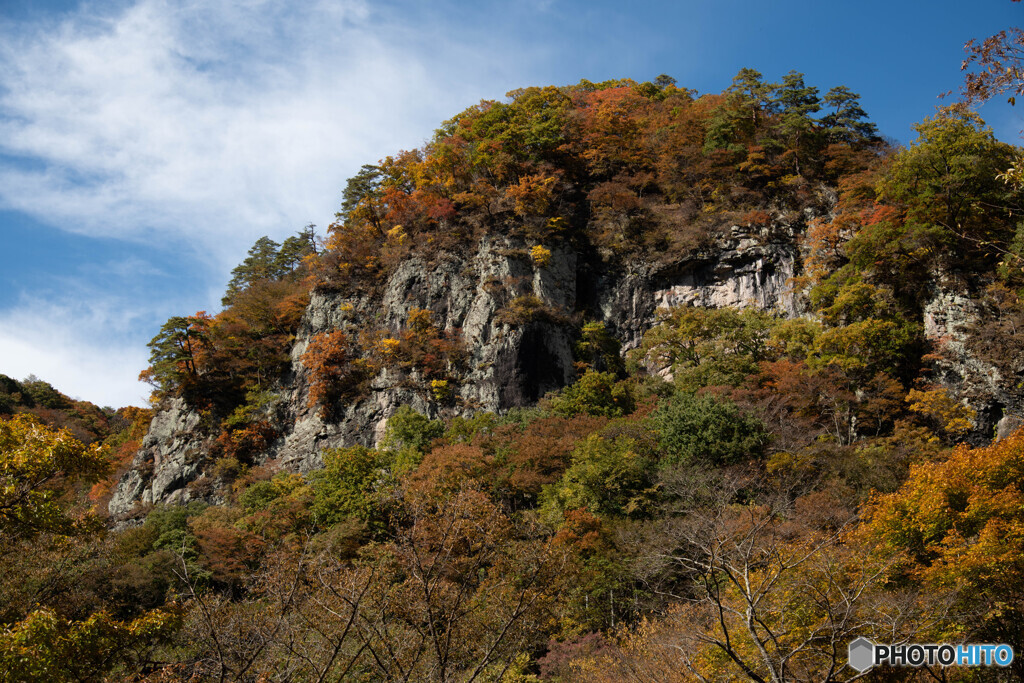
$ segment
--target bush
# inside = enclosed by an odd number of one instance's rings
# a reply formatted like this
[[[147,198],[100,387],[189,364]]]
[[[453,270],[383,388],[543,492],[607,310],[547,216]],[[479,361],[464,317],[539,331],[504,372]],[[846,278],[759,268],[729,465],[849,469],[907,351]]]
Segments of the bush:
[[[532,294],[525,294],[516,297],[509,302],[507,306],[499,310],[496,316],[497,323],[514,327],[520,327],[536,322],[549,322],[557,324],[563,322],[563,316],[537,296]]]
[[[744,413],[731,401],[706,395],[697,395],[681,392],[661,402],[650,418],[659,434],[663,452],[662,467],[666,466],[701,462],[716,466],[736,463],[744,458],[761,454],[767,442],[767,436],[763,424],[757,419]]]
[[[551,399],[551,408],[554,413],[566,417],[581,415],[620,417],[634,411],[634,399],[626,383],[618,382],[615,374],[611,372],[599,373],[589,369],[576,383],[564,389]]]
[[[623,437],[607,440],[595,434],[580,442],[573,451],[572,463],[558,482],[543,489],[542,496],[542,509],[549,520],[559,519],[566,510],[585,508],[596,515],[641,516],[649,509],[656,492],[652,485],[651,460],[634,439]]]
[[[302,358],[302,363],[310,372],[308,403],[310,408],[320,405],[322,416],[329,417],[332,410],[340,399],[361,393],[367,374],[365,365],[358,357],[347,336],[341,330],[316,335],[312,338]]]
[[[611,334],[604,323],[600,321],[591,321],[582,326],[580,340],[576,343],[574,351],[577,359],[577,366],[604,372],[612,372],[621,376],[625,371],[623,360],[620,354],[621,344]]]

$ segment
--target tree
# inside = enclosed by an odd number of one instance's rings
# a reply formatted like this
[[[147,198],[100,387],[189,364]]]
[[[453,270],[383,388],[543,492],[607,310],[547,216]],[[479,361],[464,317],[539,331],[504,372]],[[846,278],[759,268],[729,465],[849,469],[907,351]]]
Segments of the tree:
[[[49,383],[39,379],[33,375],[29,375],[21,384],[21,389],[28,398],[28,404],[56,409],[65,409],[71,407],[71,401],[59,392]]]
[[[1019,649],[1024,645],[1024,461],[1024,430],[1019,430],[1006,439],[983,448],[957,447],[948,459],[918,463],[912,467],[909,478],[896,492],[876,499],[867,515],[868,533],[887,550],[905,552],[908,558],[896,576],[912,577],[932,589],[954,588],[959,592],[963,619],[970,628],[969,639],[1008,643]],[[1019,677],[1024,667],[1016,660],[1013,665]]]
[[[909,410],[922,416],[934,434],[944,437],[948,443],[954,443],[973,428],[977,412],[952,398],[946,388],[940,388],[923,390],[911,389],[904,398],[909,405]]]
[[[807,363],[813,368],[819,369],[831,365],[838,367],[843,373],[864,384],[881,371],[897,377],[911,376],[916,366],[915,360],[922,345],[922,332],[920,324],[895,317],[891,319],[870,318],[842,326],[826,329],[815,340],[815,354]]]
[[[401,525],[391,538],[356,549],[349,547],[342,527],[310,540],[294,551],[275,551],[247,587],[254,599],[243,603],[202,591],[182,567],[191,601],[185,634],[197,644],[195,659],[206,676],[235,680],[249,679],[471,681],[505,680],[505,672],[521,665],[522,653],[539,649],[565,579],[566,549],[543,538],[543,530],[520,519],[518,526],[480,491],[461,489],[443,491],[417,488],[405,497]]]
[[[964,73],[964,83],[961,87],[961,100],[968,105],[983,103],[998,95],[1009,94],[1008,101],[1011,105],[1015,104],[1016,96],[1024,93],[1024,31],[1013,26],[979,42],[974,38],[965,45],[967,56],[960,67]]]
[[[86,447],[66,430],[50,430],[31,416],[20,414],[0,423],[0,538],[13,539],[31,538],[42,533],[73,536],[96,529],[97,518],[90,513],[76,515],[70,511],[71,503],[67,498],[78,480],[95,481],[107,472],[105,450],[98,445]]]
[[[379,166],[368,164],[364,164],[356,175],[349,179],[343,192],[341,209],[336,216],[340,222],[347,222],[354,216],[357,209],[362,208],[365,213],[372,223],[379,228],[379,219],[375,205],[380,193],[382,173]]]
[[[664,455],[660,466],[687,465],[722,466],[736,463],[746,458],[759,455],[767,443],[767,435],[760,421],[742,411],[731,401],[707,395],[698,396],[684,392],[680,392],[662,401],[651,416],[651,420],[659,435]]]
[[[221,304],[226,307],[233,306],[240,294],[253,287],[269,281],[277,281],[294,275],[300,268],[308,255],[317,253],[315,226],[310,224],[296,234],[287,238],[280,244],[266,236],[259,238],[249,250],[246,259],[232,270],[232,276]]]
[[[140,379],[153,385],[161,396],[179,395],[182,390],[195,381],[198,376],[196,355],[203,337],[196,317],[174,316],[166,321],[159,332],[147,345],[150,350],[150,366],[140,374]]]
[[[820,101],[817,88],[805,85],[802,72],[790,71],[775,90],[773,101],[781,116],[779,130],[788,140],[788,146],[793,155],[795,173],[801,176],[800,159],[803,154],[802,149],[812,136],[815,130],[815,122],[811,115],[820,111]]]
[[[642,363],[653,373],[659,373],[668,368],[678,389],[692,392],[707,386],[726,385],[738,386],[747,376],[757,371],[757,363],[770,353],[768,341],[773,322],[772,315],[753,308],[739,309],[728,307],[711,309],[689,306],[680,306],[660,312],[661,322],[644,336],[641,346],[631,354],[632,364]]]
[[[828,91],[824,99],[825,103],[836,110],[826,115],[821,121],[831,142],[842,142],[852,145],[866,145],[880,143],[881,141],[875,124],[867,120],[867,114],[860,106],[858,94],[854,93],[846,86],[837,86]]]
[[[569,510],[584,508],[597,515],[627,516],[640,517],[648,513],[656,494],[652,479],[651,454],[644,444],[625,436],[609,440],[595,434],[577,444],[572,454],[572,462],[560,481],[544,488],[541,499],[548,516],[556,519]]]
[[[31,551],[53,552],[52,565],[41,571],[43,577],[18,574],[17,580],[30,586],[41,581],[45,584],[25,591],[35,599],[34,608],[26,614],[16,605],[4,604],[0,614],[0,683],[98,680],[121,663],[136,672],[152,662],[152,646],[166,641],[181,622],[176,609],[149,612],[131,621],[118,621],[105,611],[97,611],[79,621],[67,615],[76,611],[74,591],[53,586],[68,578],[62,565],[68,561],[68,539],[81,543],[102,529],[102,521],[91,511],[82,511],[75,498],[78,483],[94,481],[108,473],[106,450],[98,445],[85,446],[67,431],[49,429],[29,415],[21,414],[0,422],[0,559]],[[83,569],[77,566],[72,572],[80,579]],[[24,565],[14,564],[18,571],[24,571]],[[5,586],[5,597],[12,596]]]
[[[997,141],[992,132],[975,113],[955,108],[948,108],[914,126],[919,137],[908,147],[897,154],[879,187],[879,195],[882,200],[906,207],[910,221],[940,226],[950,233],[969,239],[967,247],[976,247],[971,242],[999,237],[1016,205],[1015,189],[999,181],[996,176],[1009,167],[1014,158],[1013,147]]]
[[[360,446],[323,451],[324,468],[309,475],[314,496],[311,509],[316,524],[321,528],[328,528],[353,516],[365,523],[382,524],[381,512],[383,493],[377,490],[384,488],[387,482],[383,467],[385,463],[380,452]]]
[[[375,661],[374,678],[433,681],[464,680],[500,680],[521,654],[539,645],[563,580],[565,549],[540,539],[540,529],[524,521],[518,526],[480,491],[461,489],[439,496],[429,492],[407,496],[405,510],[410,523],[385,550],[389,556],[379,566],[391,576],[380,609],[367,612],[360,628]]]
[[[302,363],[310,372],[309,390],[307,399],[309,407],[319,406],[323,415],[328,416],[335,410],[340,399],[358,393],[367,374],[367,367],[358,356],[358,349],[353,347],[347,335],[339,329],[328,333],[321,333],[312,337],[302,358]]]
[[[315,231],[315,225],[310,224],[298,233],[285,239],[282,243],[274,261],[274,271],[277,277],[283,277],[298,270],[307,256],[317,254],[317,239]]]
[[[704,141],[701,151],[706,156],[711,156],[717,152],[732,155],[744,152],[746,148],[737,141],[738,137],[738,122],[737,111],[724,103],[713,111],[711,115],[706,121]]]
[[[675,575],[678,581],[670,590],[674,599],[662,618],[649,618],[620,634],[616,647],[579,661],[580,680],[603,683],[620,680],[699,681],[811,682],[855,680],[862,675],[847,666],[847,642],[861,635],[882,642],[906,642],[932,623],[931,615],[923,614],[914,591],[887,590],[885,582],[895,557],[871,554],[868,546],[854,542],[850,533],[856,515],[825,494],[814,494],[792,501],[791,491],[768,493],[751,502],[737,502],[762,487],[778,489],[777,483],[695,476],[679,482],[681,496],[692,506],[654,526],[648,546],[651,564]]]
[[[590,174],[596,179],[608,180],[618,173],[634,173],[650,166],[650,160],[643,145],[643,129],[651,106],[650,101],[630,87],[619,87],[600,90],[587,94],[581,107],[577,111],[581,118],[580,154],[586,160]]]
[[[578,360],[576,364],[578,368],[592,369],[601,372],[612,372],[618,375],[623,375],[625,370],[621,354],[621,344],[608,330],[604,322],[600,321],[591,321],[584,324],[581,330],[580,340],[575,345],[574,354]]]
[[[750,68],[742,68],[733,79],[732,83],[726,92],[734,93],[739,99],[740,107],[748,112],[751,122],[751,130],[756,136],[759,125],[759,113],[763,115],[773,113],[776,105],[771,96],[772,91],[776,88],[776,84],[764,82],[762,73]]]
[[[666,74],[659,74],[652,83],[662,90],[665,90],[676,85],[678,80]]]
[[[544,161],[556,159],[559,147],[564,144],[567,124],[566,117],[573,103],[561,88],[548,86],[543,88],[532,87],[510,91],[507,95],[513,100],[507,109],[507,123],[496,139],[509,148],[510,152],[520,160]]]
[[[631,413],[634,407],[634,401],[627,384],[618,381],[614,372],[598,372],[588,369],[577,382],[565,388],[551,399],[551,408],[553,413],[566,417],[578,415],[587,415],[613,417],[619,417]]]
[[[978,43],[974,38],[964,46],[968,56],[960,67],[964,74],[964,83],[961,87],[961,102],[968,106],[984,103],[996,96],[1010,93],[1006,101],[1015,106],[1016,96],[1024,92],[1024,31],[1014,26]],[[1000,175],[1003,180],[1020,188],[1024,185],[1024,169],[1018,159]]]
[[[278,263],[278,251],[281,245],[267,236],[263,236],[257,240],[249,250],[246,259],[232,270],[232,277],[228,285],[226,293],[222,300],[222,305],[229,306],[236,295],[260,280],[276,279],[280,275]]]
[[[399,470],[416,466],[430,449],[432,442],[443,435],[445,431],[444,421],[432,420],[406,404],[398,408],[387,421],[384,436],[380,444],[381,450],[389,453],[394,466]]]
[[[177,609],[151,611],[131,621],[117,621],[104,612],[97,612],[84,621],[75,621],[62,618],[52,609],[38,609],[23,620],[0,632],[0,683],[42,683],[108,680],[104,675],[124,663],[129,671],[136,672],[154,666],[153,648],[165,642],[181,626],[181,615]]]
[[[792,129],[807,130],[811,121],[811,115],[820,110],[820,101],[817,88],[813,86],[807,86],[804,81],[804,74],[794,70],[786,74],[780,84],[776,87],[772,101],[783,118],[783,125]]]

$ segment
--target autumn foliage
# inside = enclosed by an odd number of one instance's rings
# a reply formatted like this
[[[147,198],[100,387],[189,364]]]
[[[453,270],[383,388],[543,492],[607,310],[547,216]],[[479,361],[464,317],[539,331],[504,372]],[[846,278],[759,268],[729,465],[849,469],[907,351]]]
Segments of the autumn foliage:
[[[895,492],[875,499],[867,514],[867,532],[887,548],[904,553],[907,559],[899,566],[900,573],[939,591],[954,589],[962,595],[964,627],[973,628],[993,639],[1016,641],[1020,636],[1019,624],[1024,608],[1020,587],[1024,584],[1024,492],[1024,431],[1019,431],[1002,441],[980,449],[961,445],[944,461],[922,462],[912,467],[907,481]]]
[[[340,211],[321,244],[310,228],[282,244],[261,238],[233,274],[221,312],[171,318],[150,344],[155,400],[180,399],[200,414],[213,462],[189,504],[139,510],[140,524],[102,538],[75,493],[134,454],[149,413],[122,414],[131,424],[106,458],[19,415],[0,425],[45,481],[11,468],[3,569],[32,581],[0,583],[3,625],[0,658],[24,641],[40,652],[71,653],[98,632],[111,659],[85,672],[219,680],[661,680],[846,681],[861,676],[846,664],[845,643],[859,635],[883,642],[1006,642],[1024,648],[1023,431],[990,444],[991,428],[1021,395],[1021,189],[1007,170],[1019,150],[997,141],[977,116],[961,108],[943,109],[917,126],[918,140],[890,150],[848,87],[821,93],[794,70],[773,83],[745,68],[721,94],[698,94],[667,77],[527,88],[470,107],[442,124],[427,144],[363,166],[344,188]],[[498,414],[476,411],[467,382],[489,370],[463,339],[459,314],[439,299],[402,298],[389,278],[409,262],[428,273],[457,262],[494,304],[489,331],[498,336],[572,329],[576,378],[537,402]],[[660,283],[666,267],[738,242],[798,242],[801,258],[782,310],[681,305],[652,312],[652,328],[630,337],[592,296],[593,282],[625,273]],[[318,411],[316,443],[360,405],[383,418],[372,440],[308,453],[322,468],[306,473],[269,459],[290,418]],[[520,272],[488,278],[458,254],[485,239]],[[42,385],[6,383],[0,412],[25,412],[24,396],[35,391],[34,410],[64,410]],[[950,377],[976,359],[996,369],[983,378],[1003,403],[986,405]],[[938,339],[935,295],[955,287],[969,322]],[[310,295],[330,299],[332,327],[296,340]],[[539,292],[573,263],[577,257],[576,303],[554,304]],[[80,468],[46,465],[47,439],[88,459]],[[372,390],[385,385],[412,399],[409,405],[373,404]],[[283,380],[298,374],[306,405],[286,403]],[[971,86],[979,97],[1010,86],[991,74]],[[66,647],[48,635],[60,628],[76,635]],[[63,538],[84,539],[72,561]],[[1001,58],[991,45],[974,62]]]
[[[334,402],[347,393],[358,391],[358,384],[362,375],[360,366],[354,363],[347,335],[339,330],[314,337],[310,342],[303,357],[303,363],[310,372],[310,378],[308,400],[310,407],[323,406],[325,411],[329,411]]]

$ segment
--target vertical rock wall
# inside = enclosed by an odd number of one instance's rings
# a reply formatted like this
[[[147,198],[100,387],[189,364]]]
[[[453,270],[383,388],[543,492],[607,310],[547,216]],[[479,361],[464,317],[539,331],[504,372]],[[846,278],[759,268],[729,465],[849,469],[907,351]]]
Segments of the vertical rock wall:
[[[614,269],[602,263],[582,263],[580,255],[567,246],[553,247],[550,260],[542,267],[532,260],[525,244],[502,238],[487,238],[464,253],[438,255],[431,263],[414,256],[397,267],[377,295],[346,296],[335,293],[314,292],[292,348],[292,365],[279,390],[281,400],[267,415],[281,435],[264,455],[297,472],[321,468],[323,449],[360,443],[372,446],[382,437],[386,420],[403,404],[434,417],[440,410],[429,397],[386,368],[372,380],[369,395],[344,407],[329,421],[308,405],[308,373],[300,361],[313,336],[334,330],[383,329],[399,331],[412,308],[429,309],[438,325],[461,336],[469,357],[457,382],[457,405],[444,409],[451,415],[481,410],[498,411],[533,403],[546,393],[570,383],[575,375],[573,347],[582,319],[602,319],[627,349],[637,346],[644,332],[656,323],[656,310],[663,306],[756,306],[795,315],[799,310],[790,291],[790,280],[801,267],[793,229],[753,235],[734,228],[730,236],[700,253],[663,255],[659,265],[640,264]],[[213,488],[209,450],[211,435],[203,428],[200,417],[177,400],[169,402],[158,414],[130,470],[123,477],[110,504],[111,514],[126,515],[137,505],[177,502],[208,495]],[[502,314],[516,296],[531,295],[543,305],[543,314],[524,322],[508,323]]]

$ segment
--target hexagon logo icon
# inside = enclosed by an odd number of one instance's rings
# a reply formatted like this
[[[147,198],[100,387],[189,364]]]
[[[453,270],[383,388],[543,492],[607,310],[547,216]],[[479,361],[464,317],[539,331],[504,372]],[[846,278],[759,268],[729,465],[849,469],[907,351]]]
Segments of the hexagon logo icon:
[[[874,644],[866,638],[860,637],[849,643],[848,650],[848,662],[850,667],[861,673],[871,668],[874,664]]]

